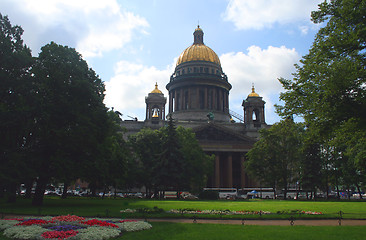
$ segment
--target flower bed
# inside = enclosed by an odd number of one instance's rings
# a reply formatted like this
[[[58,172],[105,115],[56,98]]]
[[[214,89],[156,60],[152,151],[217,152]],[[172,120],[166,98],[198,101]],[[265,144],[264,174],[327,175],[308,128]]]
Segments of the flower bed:
[[[274,213],[267,211],[244,211],[246,210],[241,211],[219,210],[206,210],[186,209],[174,209],[167,211],[167,213],[176,214],[182,214],[180,215],[187,214],[209,215],[268,215],[273,214],[282,215],[287,214],[291,215],[295,214],[302,215],[321,215],[324,213],[318,212],[309,211],[295,210],[291,210],[281,211]],[[126,209],[119,211],[122,213],[135,213],[140,211],[137,209]]]
[[[59,239],[78,240],[83,239],[87,240],[108,239],[116,237],[127,231],[138,231],[148,229],[152,227],[149,223],[142,221],[123,219],[86,219],[82,217],[71,215],[66,216],[48,217],[36,217],[6,219],[0,220],[0,231],[4,231],[4,236],[14,239]]]

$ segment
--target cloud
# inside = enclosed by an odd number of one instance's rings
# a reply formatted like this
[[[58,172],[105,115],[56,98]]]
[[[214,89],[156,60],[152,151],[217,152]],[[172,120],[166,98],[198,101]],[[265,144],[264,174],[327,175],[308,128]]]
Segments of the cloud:
[[[15,1],[11,0],[5,0],[1,4],[3,9],[9,16],[11,20],[21,25],[25,31],[23,38],[33,51],[38,52],[40,47],[52,41],[75,48],[85,57],[91,57],[100,56],[105,52],[121,48],[127,43],[131,41],[136,30],[143,34],[147,34],[145,28],[149,26],[148,22],[144,18],[122,9],[116,0],[51,0],[19,0]]]
[[[318,9],[317,5],[323,0],[311,0],[307,1],[301,0],[280,0],[282,1],[274,0],[230,0],[230,1],[223,16],[224,20],[233,22],[236,28],[239,30],[253,29],[260,30],[264,28],[271,28],[274,23],[285,24],[297,21],[310,21],[310,12]]]
[[[168,93],[165,87],[169,81],[170,77],[174,70],[174,64],[169,65],[163,71],[156,68],[126,61],[121,61],[117,63],[114,71],[115,75],[107,82],[105,82],[106,90],[105,104],[109,107],[113,107],[117,110],[124,114],[123,119],[129,119],[127,115],[135,117],[136,115],[141,120],[145,120],[145,108],[146,110],[145,98],[155,87],[155,81],[158,85],[158,88],[163,92],[164,96],[168,98]],[[168,105],[167,103],[166,108],[167,110]]]
[[[284,46],[280,47],[274,47],[270,46],[266,49],[262,49],[257,46],[251,46],[247,49],[247,53],[240,52],[224,54],[220,56],[220,59],[223,70],[227,75],[229,81],[232,85],[232,89],[230,92],[230,108],[242,115],[242,109],[241,104],[242,100],[246,99],[251,90],[252,84],[254,84],[256,92],[266,101],[267,122],[272,122],[277,121],[274,111],[273,104],[278,102],[279,93],[283,90],[281,85],[277,79],[280,77],[291,78],[291,73],[295,72],[294,64],[298,62],[300,58],[300,56],[295,49],[289,49]]]

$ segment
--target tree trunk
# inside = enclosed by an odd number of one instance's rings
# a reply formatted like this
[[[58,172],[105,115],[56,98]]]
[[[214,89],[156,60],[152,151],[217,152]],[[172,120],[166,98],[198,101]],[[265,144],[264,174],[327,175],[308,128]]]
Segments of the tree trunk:
[[[64,182],[64,185],[62,194],[61,198],[64,199],[68,198],[67,197],[67,192],[69,185],[67,182]]]
[[[25,194],[25,198],[27,199],[31,199],[32,195],[32,191],[33,183],[34,182],[33,179],[29,179],[31,180],[27,180],[25,184],[26,189]]]
[[[37,183],[34,196],[32,201],[32,205],[35,206],[42,206],[44,197],[44,194],[47,182],[47,179],[43,177],[39,177],[37,181]]]
[[[14,183],[10,183],[9,185],[8,183],[7,190],[7,202],[10,203],[15,203],[16,201],[16,184]]]
[[[338,184],[336,185],[337,195],[337,199],[340,199],[340,194]]]
[[[362,195],[359,184],[356,184],[357,190],[359,194],[361,200],[362,199],[363,199]]]

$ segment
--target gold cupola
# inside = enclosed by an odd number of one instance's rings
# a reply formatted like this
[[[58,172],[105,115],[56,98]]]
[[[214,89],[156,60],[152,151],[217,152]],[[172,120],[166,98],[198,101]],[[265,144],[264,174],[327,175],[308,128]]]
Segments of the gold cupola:
[[[247,96],[250,97],[260,97],[259,94],[258,95],[255,91],[254,84],[252,86],[252,92]]]
[[[158,89],[158,85],[156,81],[155,88],[155,89],[150,92],[153,93],[157,93],[162,94],[162,92]]]
[[[203,36],[204,34],[202,30],[199,25],[198,26],[193,34],[194,36],[194,43],[189,47],[184,50],[179,57],[177,61],[177,66],[181,64],[186,62],[197,61],[202,61],[211,62],[217,64],[221,66],[219,58],[215,52],[210,48],[204,44],[203,40]]]

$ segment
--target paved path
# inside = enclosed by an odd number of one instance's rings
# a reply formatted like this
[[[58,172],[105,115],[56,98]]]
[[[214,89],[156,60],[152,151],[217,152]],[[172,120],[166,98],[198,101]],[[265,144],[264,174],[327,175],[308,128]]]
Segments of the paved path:
[[[149,222],[163,222],[186,223],[194,223],[217,224],[227,224],[246,225],[250,225],[273,226],[288,226],[292,225],[315,226],[337,226],[341,224],[343,226],[366,226],[366,220],[342,219],[340,224],[338,219],[322,220],[295,220],[292,222],[289,220],[243,220],[245,221],[239,220],[228,220],[206,219],[196,219],[195,221],[192,219],[145,219]],[[20,215],[5,215],[4,218],[8,218],[21,217]]]
[[[292,221],[286,220],[243,220],[245,221],[239,220],[217,220],[201,219],[196,219],[195,223],[221,224],[255,225],[260,225],[267,226],[265,225],[282,226],[290,226]],[[292,225],[315,226],[339,226],[339,220],[335,219],[329,220],[294,220]],[[344,219],[340,222],[342,226],[366,226],[366,220],[358,220]],[[193,219],[147,219],[148,222],[165,222],[186,223],[194,223]]]

